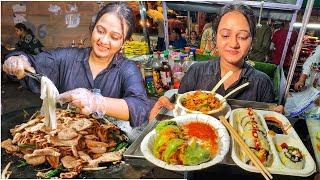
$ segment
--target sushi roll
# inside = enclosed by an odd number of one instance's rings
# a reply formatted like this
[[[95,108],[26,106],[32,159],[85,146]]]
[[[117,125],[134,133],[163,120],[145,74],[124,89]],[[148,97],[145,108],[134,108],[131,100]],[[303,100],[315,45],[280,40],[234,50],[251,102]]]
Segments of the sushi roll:
[[[266,135],[266,131],[262,126],[261,124],[253,122],[249,122],[243,127],[243,131],[252,131],[257,130],[259,132],[264,133],[262,134]]]
[[[255,122],[257,124],[262,126],[261,121],[257,113],[251,108],[246,108],[248,109],[240,109],[235,115],[236,120],[238,124],[239,124],[243,127],[244,127],[248,124],[247,123],[251,122]]]
[[[245,131],[242,135],[242,137],[244,141],[254,153],[263,164],[268,167],[271,166],[273,158],[272,154],[270,150],[270,147],[265,135],[262,132],[258,131]],[[249,157],[243,152],[241,151],[240,155],[240,159],[244,162],[251,165]]]
[[[270,149],[268,142],[265,135],[262,133],[258,131],[255,132],[245,131],[242,136],[242,137],[244,141],[250,148],[257,149],[265,149],[269,151]]]
[[[260,118],[256,111],[255,111],[251,108],[247,108],[245,109],[240,109],[238,112],[234,114],[236,121],[238,124],[238,131],[240,135],[244,141],[254,153],[263,164],[268,167],[272,164],[273,160],[273,156],[270,149],[269,143],[267,139],[266,134],[267,134],[265,129],[262,125],[261,119]],[[248,164],[251,164],[249,157],[242,151],[240,151],[239,154],[242,161]]]
[[[287,167],[293,169],[299,170],[303,169],[305,162],[305,160],[301,152],[298,148],[291,146],[290,146],[285,143],[281,143],[283,144],[279,145],[277,149],[278,149],[281,162]]]

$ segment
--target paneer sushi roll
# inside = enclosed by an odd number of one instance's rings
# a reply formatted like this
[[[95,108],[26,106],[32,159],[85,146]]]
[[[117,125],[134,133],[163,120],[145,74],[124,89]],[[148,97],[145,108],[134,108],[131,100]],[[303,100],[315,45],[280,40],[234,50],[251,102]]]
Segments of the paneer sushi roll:
[[[270,150],[270,147],[265,135],[261,132],[257,131],[245,131],[242,135],[242,137],[244,141],[254,153],[263,164],[268,167],[271,166],[273,158],[272,154]],[[250,161],[249,157],[243,152],[241,152],[240,155],[241,160],[246,163],[251,163],[248,161]]]
[[[283,143],[276,148],[278,149],[281,162],[287,167],[293,169],[299,170],[303,169],[305,162],[305,160],[303,156],[301,151],[297,148],[292,146],[289,146],[285,143]]]
[[[260,125],[262,126],[260,118],[256,112],[251,108],[245,108],[247,109],[242,109],[238,111],[239,112],[235,114],[236,121],[243,127],[244,127],[248,124],[247,123],[251,122],[255,122]]]
[[[266,135],[266,131],[261,124],[257,123],[253,121],[250,122],[248,122],[243,128],[242,126],[242,131],[255,131],[255,130],[264,134],[265,135]]]

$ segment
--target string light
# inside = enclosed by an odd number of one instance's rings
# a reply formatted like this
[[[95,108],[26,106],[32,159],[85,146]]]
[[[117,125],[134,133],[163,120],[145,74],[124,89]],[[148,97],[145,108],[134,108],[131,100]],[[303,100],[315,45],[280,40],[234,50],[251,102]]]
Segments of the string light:
[[[309,23],[308,25],[307,23],[307,28],[314,29],[320,29],[320,24],[313,23]],[[295,27],[299,27],[299,29],[302,25],[302,23],[294,23],[293,26]]]

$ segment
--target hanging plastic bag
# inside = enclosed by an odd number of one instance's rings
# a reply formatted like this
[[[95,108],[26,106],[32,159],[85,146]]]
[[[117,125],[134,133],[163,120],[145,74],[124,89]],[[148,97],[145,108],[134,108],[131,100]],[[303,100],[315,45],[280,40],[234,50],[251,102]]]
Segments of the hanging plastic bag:
[[[312,107],[315,100],[319,97],[320,97],[320,91],[315,88],[311,87],[304,91],[295,93],[291,93],[291,97],[288,97],[285,104],[285,115],[290,117],[294,117],[299,115],[301,114]]]

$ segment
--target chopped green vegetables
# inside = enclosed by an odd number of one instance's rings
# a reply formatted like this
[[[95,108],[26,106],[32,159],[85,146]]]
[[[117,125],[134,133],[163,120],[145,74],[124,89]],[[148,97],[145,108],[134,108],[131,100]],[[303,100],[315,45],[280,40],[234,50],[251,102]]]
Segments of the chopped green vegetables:
[[[172,126],[170,127],[174,126],[177,126],[177,123],[174,121],[161,121],[156,127],[156,132],[159,133],[163,129],[168,126]]]
[[[64,168],[61,164],[58,168],[48,171],[44,176],[44,178],[49,179],[59,174]]]
[[[128,142],[124,142],[126,141],[118,143],[114,151],[117,151],[124,148],[128,145]]]
[[[25,120],[29,115],[29,114],[24,108],[23,111],[24,114],[23,115]]]
[[[189,146],[188,145],[184,153],[184,155],[183,164],[188,165],[197,165],[210,160],[211,155],[210,150],[205,148],[201,147],[201,145],[197,143],[195,139],[192,139],[192,140]]]
[[[23,167],[28,165],[29,164],[25,161],[19,160],[19,165],[18,163],[17,167]]]
[[[169,158],[173,155],[184,142],[182,139],[181,139],[175,138],[177,139],[171,139],[168,143],[167,147],[164,152],[163,154],[164,158],[164,161],[169,162]]]
[[[18,143],[17,146],[24,149],[32,149],[32,150],[36,149],[36,146],[34,145],[24,144]]]

